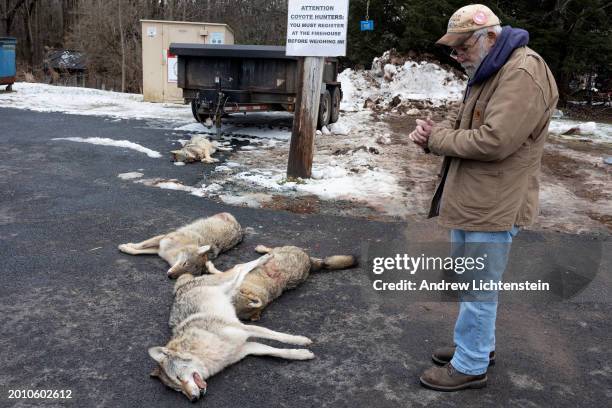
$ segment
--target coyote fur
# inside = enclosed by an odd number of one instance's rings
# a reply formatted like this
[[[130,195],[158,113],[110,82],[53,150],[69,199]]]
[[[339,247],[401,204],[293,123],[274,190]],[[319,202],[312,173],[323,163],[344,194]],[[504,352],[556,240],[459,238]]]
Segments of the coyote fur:
[[[171,267],[167,272],[169,277],[176,278],[185,273],[200,275],[205,270],[206,262],[217,257],[219,253],[229,250],[240,242],[243,237],[243,230],[235,218],[230,213],[219,213],[211,217],[199,219],[170,233],[159,235],[138,243],[130,243],[119,245],[119,250],[125,253],[133,255],[146,254],[156,254],[168,262]]]
[[[260,253],[270,253],[274,258],[265,264],[258,267],[246,277],[233,301],[239,318],[254,321],[259,319],[264,308],[277,298],[286,290],[295,288],[307,279],[311,271],[339,269],[349,268],[357,263],[355,257],[346,255],[331,256],[324,259],[310,257],[306,252],[296,246],[286,246],[274,248],[269,248],[259,244],[255,250]],[[204,283],[200,283],[198,278],[184,279],[185,287],[193,287]],[[209,273],[220,273],[210,261],[207,266]],[[171,319],[170,325],[177,324],[176,319]],[[177,288],[183,291],[183,286]]]
[[[206,163],[214,163],[220,161],[210,156],[217,151],[217,145],[213,142],[209,141],[206,137],[199,135],[193,135],[190,141],[185,144],[182,149],[171,151],[174,162],[183,162],[188,163],[196,161],[200,161]]]
[[[243,324],[238,318],[231,300],[249,272],[267,262],[273,255],[266,254],[258,259],[244,264],[237,265],[226,272],[220,273],[213,268],[213,275],[206,275],[198,278],[200,285],[184,289],[185,283],[193,279],[192,275],[186,274],[179,277],[175,285],[175,296],[171,312],[172,339],[163,347],[153,347],[148,350],[149,354],[158,364],[150,375],[158,378],[167,386],[181,392],[193,402],[206,392],[207,385],[205,380],[248,355],[266,355],[295,360],[305,360],[314,358],[314,354],[308,349],[290,349],[276,348],[248,340],[250,336],[303,346],[311,345],[312,341],[306,337],[281,333],[257,326]]]

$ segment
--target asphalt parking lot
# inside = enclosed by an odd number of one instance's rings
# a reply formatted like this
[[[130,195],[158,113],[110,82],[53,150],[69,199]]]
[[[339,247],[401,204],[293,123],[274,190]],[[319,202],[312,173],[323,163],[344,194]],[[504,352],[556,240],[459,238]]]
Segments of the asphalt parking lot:
[[[170,334],[167,324],[172,295],[164,261],[154,256],[131,257],[116,250],[119,243],[135,242],[220,211],[229,211],[251,232],[240,245],[218,259],[219,268],[253,258],[256,244],[302,246],[315,255],[360,254],[368,243],[400,242],[443,236],[444,231],[425,221],[384,223],[357,219],[227,206],[178,191],[163,190],[119,179],[118,174],[142,169],[146,176],[175,178],[190,186],[203,179],[202,165],[174,166],[167,157],[155,160],[135,151],[51,139],[59,137],[105,137],[129,140],[167,154],[173,147],[173,130],[136,120],[111,121],[101,118],[1,108],[0,152],[3,158],[0,168],[0,254],[2,265],[0,277],[0,406],[157,407],[191,405],[184,397],[147,375],[154,366],[146,348],[166,343]],[[251,356],[210,379],[207,395],[196,405],[215,407],[420,407],[502,406],[547,407],[604,406],[611,397],[612,369],[610,302],[612,291],[609,237],[523,231],[514,245],[528,253],[531,243],[543,240],[564,240],[569,257],[579,258],[581,243],[594,242],[602,248],[599,269],[579,295],[565,301],[534,303],[501,303],[497,329],[497,364],[490,370],[487,388],[456,393],[439,393],[421,388],[417,376],[431,364],[429,357],[433,348],[451,343],[456,303],[392,301],[373,290],[367,266],[315,275],[297,289],[284,294],[267,309],[258,325],[311,337],[316,358],[306,363]],[[9,390],[43,390],[70,390],[72,399],[9,399]],[[535,260],[528,256],[512,259],[517,270]]]

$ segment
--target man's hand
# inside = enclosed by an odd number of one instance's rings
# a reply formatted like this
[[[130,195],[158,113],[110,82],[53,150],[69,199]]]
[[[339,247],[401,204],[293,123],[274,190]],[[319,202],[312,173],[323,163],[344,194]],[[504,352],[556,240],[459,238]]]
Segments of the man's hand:
[[[432,129],[435,124],[428,115],[426,120],[417,119],[416,121],[417,125],[414,131],[410,133],[409,138],[416,144],[425,149],[427,148],[429,136],[430,136]]]

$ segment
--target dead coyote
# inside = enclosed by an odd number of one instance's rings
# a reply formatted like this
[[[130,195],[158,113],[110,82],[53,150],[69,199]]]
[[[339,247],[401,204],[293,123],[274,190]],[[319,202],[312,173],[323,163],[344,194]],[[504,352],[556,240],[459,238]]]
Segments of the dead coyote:
[[[175,278],[184,273],[200,275],[204,270],[207,260],[216,258],[219,253],[229,250],[240,242],[243,237],[243,231],[240,225],[230,213],[219,213],[211,217],[199,219],[170,233],[159,235],[138,243],[130,243],[119,245],[119,250],[125,253],[133,255],[146,254],[156,254],[168,262],[171,267],[167,272],[169,277]]]
[[[242,319],[259,320],[263,309],[282,294],[286,290],[295,288],[307,279],[310,273],[324,269],[332,270],[348,268],[356,264],[355,257],[348,255],[340,255],[332,256],[322,259],[310,257],[304,250],[294,246],[286,246],[274,248],[269,248],[259,244],[255,250],[260,253],[270,253],[274,256],[270,262],[258,267],[247,276],[234,300],[238,316]],[[210,262],[208,268],[215,268]],[[211,273],[216,272],[210,269]]]
[[[254,261],[238,265],[224,273],[198,277],[199,282],[207,283],[185,289],[183,285],[193,277],[188,274],[182,275],[177,281],[175,287],[175,297],[171,313],[170,321],[178,321],[173,327],[172,339],[163,347],[153,347],[148,350],[150,355],[159,364],[150,375],[158,378],[167,386],[181,392],[193,402],[206,392],[206,379],[217,373],[226,367],[239,361],[248,355],[266,355],[296,360],[305,360],[314,358],[314,354],[306,349],[282,349],[247,340],[252,337],[274,340],[285,343],[306,346],[313,342],[306,337],[287,334],[274,331],[261,327],[243,324],[238,318],[231,300],[249,272],[267,261],[274,255],[265,255]]]
[[[217,151],[217,146],[215,142],[209,141],[206,137],[199,135],[194,135],[189,142],[184,145],[182,149],[171,151],[174,161],[190,163],[190,162],[199,161],[206,163],[214,163],[220,161],[210,156]]]

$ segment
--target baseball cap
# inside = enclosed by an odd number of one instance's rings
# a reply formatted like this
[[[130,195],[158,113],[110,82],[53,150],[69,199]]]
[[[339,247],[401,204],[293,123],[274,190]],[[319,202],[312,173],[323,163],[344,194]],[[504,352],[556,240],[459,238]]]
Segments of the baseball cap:
[[[499,25],[501,20],[486,6],[481,4],[470,4],[459,9],[451,16],[449,20],[446,34],[439,39],[435,44],[453,47],[460,45],[471,36],[473,32],[482,28]]]

